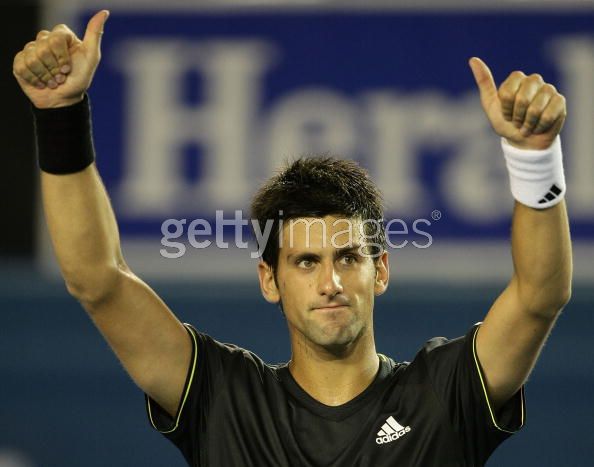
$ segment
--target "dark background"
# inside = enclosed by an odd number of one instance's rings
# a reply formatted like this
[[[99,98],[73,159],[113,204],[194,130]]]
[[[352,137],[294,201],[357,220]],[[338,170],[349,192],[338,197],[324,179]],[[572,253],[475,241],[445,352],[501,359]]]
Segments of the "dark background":
[[[0,136],[2,143],[2,168],[0,172],[0,201],[2,208],[2,215],[0,233],[0,258],[5,259],[29,259],[33,252],[33,206],[35,194],[34,145],[32,137],[32,123],[27,99],[21,91],[11,72],[14,55],[28,42],[35,39],[40,8],[36,3],[27,1],[21,2],[4,0],[0,5],[2,16],[2,46],[0,50],[1,69],[0,78],[0,97],[4,110],[0,126]]]

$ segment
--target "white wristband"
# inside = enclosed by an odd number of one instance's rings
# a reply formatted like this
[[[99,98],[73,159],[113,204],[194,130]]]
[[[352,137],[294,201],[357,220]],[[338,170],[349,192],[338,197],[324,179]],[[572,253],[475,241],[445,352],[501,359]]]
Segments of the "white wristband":
[[[560,202],[565,196],[566,188],[562,159],[560,138],[558,135],[549,148],[542,150],[528,150],[520,149],[510,145],[504,137],[501,142],[510,180],[510,186],[512,194],[517,201],[532,208],[541,209],[553,206]]]

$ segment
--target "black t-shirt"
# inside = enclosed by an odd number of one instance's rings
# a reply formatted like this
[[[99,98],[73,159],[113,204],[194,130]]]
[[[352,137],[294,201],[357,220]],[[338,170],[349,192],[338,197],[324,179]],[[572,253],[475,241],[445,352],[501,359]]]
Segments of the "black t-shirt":
[[[381,354],[378,374],[368,388],[352,400],[340,406],[327,406],[310,397],[292,378],[287,365],[268,365],[250,351],[228,344],[223,344],[187,325],[193,344],[193,353],[183,396],[174,420],[155,402],[146,396],[148,416],[153,427],[162,433],[180,449],[190,466],[211,467],[323,467],[385,467],[389,466],[426,467],[482,466],[496,447],[523,425],[525,414],[523,388],[495,414],[489,404],[480,367],[475,352],[474,342],[478,325],[473,326],[466,336],[452,340],[433,338],[426,343],[411,362],[397,363]]]

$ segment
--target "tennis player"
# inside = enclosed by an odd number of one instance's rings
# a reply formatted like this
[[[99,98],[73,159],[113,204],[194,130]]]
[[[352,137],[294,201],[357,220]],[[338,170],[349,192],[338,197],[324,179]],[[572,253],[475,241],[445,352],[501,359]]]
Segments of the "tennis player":
[[[108,12],[103,10],[91,18],[82,41],[65,25],[42,31],[14,57],[14,76],[31,102],[34,113],[44,209],[53,244],[68,291],[78,299],[137,385],[145,392],[150,423],[180,449],[189,465],[219,467],[246,466],[407,466],[411,467],[482,466],[500,443],[523,426],[525,417],[523,387],[558,316],[570,297],[572,264],[559,133],[566,117],[565,98],[539,76],[514,71],[497,89],[488,66],[476,57],[469,60],[484,110],[495,132],[502,138],[503,153],[515,202],[511,240],[514,271],[507,286],[490,308],[483,322],[470,326],[466,335],[453,340],[434,338],[425,343],[411,362],[397,362],[377,352],[374,341],[373,320],[374,299],[386,290],[390,276],[379,192],[366,174],[355,162],[326,158],[300,158],[270,180],[256,193],[251,212],[263,230],[270,219],[276,233],[266,245],[257,270],[262,292],[267,301],[280,305],[287,322],[292,352],[289,363],[270,366],[248,350],[219,342],[190,325],[181,324],[163,301],[129,269],[120,249],[116,220],[94,162],[88,89],[100,59],[100,42]]]

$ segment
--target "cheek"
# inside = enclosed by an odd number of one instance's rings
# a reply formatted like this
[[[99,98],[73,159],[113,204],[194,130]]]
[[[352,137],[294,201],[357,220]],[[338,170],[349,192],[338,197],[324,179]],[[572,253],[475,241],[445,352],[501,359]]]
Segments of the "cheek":
[[[281,282],[281,289],[282,293],[281,297],[284,303],[293,305],[298,304],[304,301],[307,294],[304,293],[304,290],[308,290],[311,286],[311,285],[303,281],[296,280],[296,278],[290,278]]]
[[[367,303],[374,300],[375,292],[375,268],[372,272],[371,270],[360,271],[352,277],[350,284],[352,288],[352,292],[357,295],[360,301]]]
[[[316,284],[312,274],[309,277],[296,275],[295,276],[287,277],[280,281],[280,285],[281,299],[285,307],[289,310],[288,314],[293,314],[293,312],[300,314],[316,301]]]

